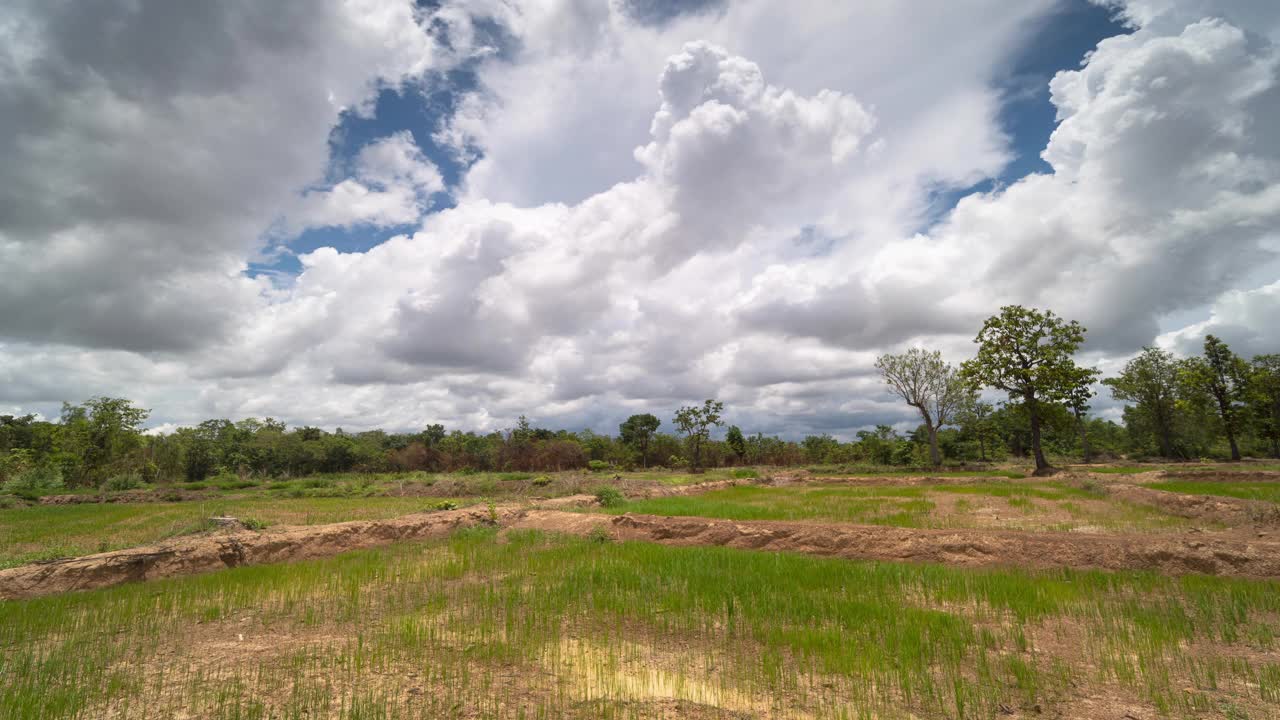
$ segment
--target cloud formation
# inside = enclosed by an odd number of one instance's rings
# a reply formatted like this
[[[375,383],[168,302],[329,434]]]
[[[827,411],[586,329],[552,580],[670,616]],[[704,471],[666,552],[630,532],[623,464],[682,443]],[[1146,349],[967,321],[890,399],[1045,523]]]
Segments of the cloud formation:
[[[64,5],[30,4],[0,22],[0,117],[15,119],[0,148],[0,405],[41,409],[97,393],[126,394],[154,408],[157,423],[270,414],[293,422],[348,427],[504,427],[522,413],[548,425],[608,429],[632,411],[658,411],[716,395],[750,431],[849,434],[872,423],[910,421],[873,375],[876,354],[922,343],[962,360],[982,319],[1006,302],[1050,307],[1089,326],[1089,358],[1109,367],[1153,341],[1191,351],[1202,332],[1218,332],[1247,352],[1274,351],[1280,252],[1280,12],[1269,3],[1135,0],[1115,7],[1134,26],[1049,83],[1059,122],[1042,154],[1053,170],[968,196],[938,220],[936,197],[997,175],[1013,156],[1000,124],[999,69],[1054,3],[1025,3],[991,23],[940,1],[936,21],[921,29],[917,14],[834,3],[802,18],[752,0],[659,17],[624,4],[447,2],[429,14],[401,2],[368,2],[310,9],[227,5],[179,15],[166,4],[95,5],[93,18]],[[452,191],[407,132],[392,132],[335,165],[327,140],[342,111],[365,112],[378,89],[423,81],[472,62],[479,82],[432,131],[476,163]],[[283,237],[314,227],[362,228],[381,241],[362,252],[306,252],[296,278],[274,281],[246,274],[247,262]],[[376,229],[409,225],[415,230],[383,240]],[[486,26],[500,26],[504,47],[488,45]],[[453,206],[433,205],[448,190]]]

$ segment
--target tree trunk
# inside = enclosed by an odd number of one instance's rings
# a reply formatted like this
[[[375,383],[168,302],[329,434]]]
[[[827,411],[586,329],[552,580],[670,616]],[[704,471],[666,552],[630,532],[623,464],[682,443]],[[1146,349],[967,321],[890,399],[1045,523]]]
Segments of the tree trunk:
[[[940,467],[942,463],[938,443],[938,429],[932,426],[928,426],[931,462],[934,467]]]
[[[1081,411],[1077,410],[1075,412],[1081,439],[1083,460],[1086,463],[1090,463],[1092,459],[1091,454],[1091,449],[1089,443],[1087,431],[1087,425]]]
[[[1273,434],[1271,438],[1272,442],[1272,452],[1274,458],[1280,459],[1280,435]]]
[[[1166,416],[1158,399],[1153,404],[1155,408],[1155,417],[1158,435],[1158,440],[1160,444],[1160,450],[1162,457],[1169,458],[1173,458],[1171,430],[1171,419]]]
[[[648,441],[646,440],[642,445],[642,468],[647,469],[647,453]]]
[[[1223,425],[1230,447],[1232,461],[1240,461],[1241,457],[1235,435],[1234,419],[1232,416],[1228,398],[1223,394],[1219,394],[1215,392]]]
[[[1026,399],[1030,422],[1032,448],[1036,464],[1035,475],[1048,474],[1051,468],[1044,455],[1041,444],[1041,436],[1040,419],[1037,401],[1034,396],[1027,396]]]
[[[985,450],[985,436],[981,433],[979,433],[978,438],[980,446],[980,458],[983,463],[987,461]]]

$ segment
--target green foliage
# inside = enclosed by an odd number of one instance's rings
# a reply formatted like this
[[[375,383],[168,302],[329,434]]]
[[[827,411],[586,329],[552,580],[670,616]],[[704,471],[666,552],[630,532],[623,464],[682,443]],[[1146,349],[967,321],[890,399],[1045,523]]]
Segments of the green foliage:
[[[136,472],[128,472],[114,475],[106,480],[99,486],[101,491],[124,491],[138,489],[145,486],[141,474]]]
[[[616,488],[611,486],[602,486],[595,491],[594,495],[600,506],[608,508],[618,507],[625,504],[626,500],[622,493]]]
[[[680,408],[675,415],[674,424],[686,437],[686,441],[691,451],[690,462],[690,470],[695,473],[701,471],[702,451],[710,436],[711,427],[723,425],[721,418],[724,403],[707,398],[702,406],[688,406]]]
[[[1177,411],[1178,364],[1169,352],[1153,347],[1145,347],[1141,353],[1127,363],[1119,376],[1102,381],[1111,389],[1113,397],[1118,400],[1134,403],[1132,413],[1125,420],[1142,446],[1148,446],[1153,439],[1158,445],[1160,454],[1166,457],[1174,457],[1176,444],[1175,429]]]
[[[588,469],[593,472],[604,472],[609,470],[612,468],[611,464],[602,460],[592,460],[588,462]]]
[[[61,470],[53,465],[40,465],[26,468],[16,473],[0,487],[6,493],[25,498],[32,499],[63,491],[65,487]]]
[[[553,479],[545,475],[536,477],[532,481],[532,485],[539,487],[544,487],[550,485]]]
[[[246,529],[256,531],[264,530],[268,525],[265,521],[251,517],[239,519],[240,524]]]
[[[636,451],[641,457],[642,466],[647,466],[649,447],[655,433],[660,425],[660,420],[654,415],[646,413],[633,415],[619,425],[619,436],[620,442]]]
[[[1273,457],[1280,458],[1280,354],[1257,355],[1252,359],[1248,372],[1246,401],[1250,417],[1259,435],[1270,443],[1270,450]]]
[[[733,425],[728,428],[725,441],[730,447],[739,461],[745,459],[747,452],[747,442],[740,428],[735,425]]]
[[[1227,345],[1213,335],[1207,335],[1204,344],[1204,356],[1199,358],[1189,358],[1180,365],[1180,380],[1193,404],[1197,404],[1197,395],[1202,399],[1198,402],[1211,401],[1215,406],[1230,447],[1231,460],[1241,460],[1238,439],[1247,391],[1246,378],[1249,374],[1247,365],[1229,349]]]
[[[456,510],[459,506],[458,503],[451,500],[442,500],[432,505],[431,509],[438,511]]]
[[[979,346],[977,357],[962,364],[962,375],[974,385],[1002,390],[1025,406],[1028,414],[1032,448],[1038,472],[1049,468],[1042,449],[1040,425],[1042,403],[1079,402],[1083,389],[1091,385],[1098,374],[1098,370],[1078,367],[1072,357],[1084,339],[1085,329],[1076,321],[1067,322],[1050,311],[1042,311],[1011,305],[1001,308],[1000,314],[987,319],[974,341]]]

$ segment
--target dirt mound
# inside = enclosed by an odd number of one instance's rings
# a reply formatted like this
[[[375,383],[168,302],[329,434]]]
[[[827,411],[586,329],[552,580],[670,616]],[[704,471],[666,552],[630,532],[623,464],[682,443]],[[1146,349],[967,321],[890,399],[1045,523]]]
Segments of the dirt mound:
[[[711,545],[758,550],[787,551],[848,558],[911,562],[927,562],[966,566],[1014,565],[1023,567],[1122,570],[1156,570],[1170,575],[1194,573],[1280,579],[1280,542],[1266,540],[1248,541],[1189,534],[1180,536],[1074,535],[992,530],[944,530],[772,521],[737,522],[690,517],[627,515],[611,518],[536,509],[518,520],[513,527],[585,534],[603,526],[617,539],[650,541],[675,545]]]
[[[23,566],[0,571],[0,599],[24,599],[69,591],[106,587],[128,582],[207,572],[229,567],[272,563],[324,557],[355,549],[374,547],[405,540],[444,536],[459,528],[484,524],[509,524],[526,512],[522,507],[504,506],[492,510],[472,508],[406,516],[382,521],[357,521],[315,526],[287,527],[259,532],[241,530],[220,534],[189,537],[158,545]]]
[[[1135,485],[1112,484],[1105,486],[1106,491],[1113,497],[1124,501],[1147,505],[1176,516],[1222,523],[1232,526],[1252,526],[1275,527],[1280,526],[1280,506],[1270,502],[1209,495],[1195,495],[1164,491]]]

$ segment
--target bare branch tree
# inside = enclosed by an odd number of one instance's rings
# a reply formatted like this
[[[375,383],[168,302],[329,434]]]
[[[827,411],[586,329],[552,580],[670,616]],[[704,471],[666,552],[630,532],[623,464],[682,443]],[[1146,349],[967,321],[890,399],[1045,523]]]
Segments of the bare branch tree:
[[[937,432],[943,426],[951,423],[968,398],[969,389],[952,366],[943,361],[940,352],[913,348],[900,355],[885,355],[877,358],[876,365],[892,392],[920,412],[929,435],[931,463],[935,466],[941,465],[941,455],[938,447]]]

